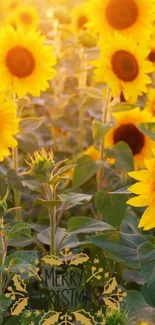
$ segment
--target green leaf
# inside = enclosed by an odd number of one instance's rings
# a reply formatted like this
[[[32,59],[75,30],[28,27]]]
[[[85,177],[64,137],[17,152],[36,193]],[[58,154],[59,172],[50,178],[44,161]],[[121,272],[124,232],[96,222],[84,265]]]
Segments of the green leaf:
[[[127,304],[129,312],[129,317],[135,319],[137,316],[137,320],[139,320],[139,318],[144,319],[145,319],[148,321],[153,321],[154,323],[155,315],[155,308],[150,307],[146,302],[143,297],[141,293],[135,290],[130,290],[132,291],[128,291],[126,299]]]
[[[8,240],[8,246],[17,247],[15,248],[20,247],[20,248],[23,247],[23,248],[32,244],[33,243],[33,239],[30,239],[25,236],[21,236],[21,237],[12,238]]]
[[[116,194],[105,192],[107,191],[100,191],[102,192],[98,192],[95,196],[95,206],[99,215],[103,218],[102,219],[112,226],[116,227],[120,226],[121,223],[125,215],[127,208],[126,202],[128,197],[127,195],[122,195],[115,193]]]
[[[148,286],[155,280],[155,245],[152,244],[152,243],[146,242],[148,243],[142,243],[138,248],[138,253],[141,269],[142,272],[146,281]]]
[[[13,316],[10,318],[8,318],[10,319],[3,324],[5,325],[21,325],[21,319],[22,315],[18,315],[20,316]]]
[[[64,206],[69,207],[74,207],[74,206],[82,204],[85,201],[90,201],[92,199],[92,195],[78,193],[72,192],[68,192],[70,193],[64,194],[59,195],[60,198],[63,203]]]
[[[81,186],[85,183],[96,174],[102,163],[94,161],[90,156],[84,155],[78,159],[77,161],[77,165],[74,170],[73,181],[73,188],[77,188]]]
[[[88,87],[84,89],[80,89],[80,92],[85,94],[89,97],[90,97],[103,100],[103,93],[99,90],[95,88],[89,87]]]
[[[33,134],[32,133],[28,133],[24,132],[23,134],[18,134],[16,137],[18,142],[18,146],[21,151],[25,153],[32,153],[37,150],[39,150],[40,146],[38,142],[38,141],[37,137]]]
[[[62,202],[59,200],[54,200],[48,201],[43,199],[39,199],[39,198],[34,201],[38,204],[40,204],[46,207],[46,208],[51,210],[52,209],[60,204]]]
[[[40,127],[43,123],[45,119],[43,116],[43,118],[33,117],[34,118],[30,117],[30,119],[29,117],[22,119],[20,123],[20,127],[21,131],[22,132],[26,133],[33,132]]]
[[[107,132],[111,129],[112,125],[108,124],[103,124],[100,122],[95,120],[94,122],[93,120],[92,132],[94,141],[97,142],[98,142],[102,139],[103,139]]]
[[[80,246],[80,243],[76,235],[75,234],[71,234],[66,230],[68,229],[62,228],[57,228],[56,235],[56,250],[59,250],[65,248],[65,247],[72,248],[79,246]],[[46,245],[50,245],[50,228],[47,228],[38,234],[37,237],[39,240],[41,242]]]
[[[24,236],[31,235],[31,230],[33,227],[32,225],[25,222],[18,222],[12,225],[13,224],[10,224],[11,228],[11,230],[7,233],[9,234],[6,234],[8,238],[15,238],[21,235],[26,235]],[[7,231],[8,226],[7,224],[6,229]],[[5,231],[5,226],[4,229]]]
[[[118,171],[132,171],[134,170],[134,166],[133,155],[131,150],[129,146],[124,142],[119,142],[119,143],[115,145],[114,149],[116,161],[115,165],[115,169]]]
[[[142,287],[141,292],[145,300],[150,306],[155,307],[155,294],[154,296],[155,288],[155,279],[149,286],[149,288],[146,282],[145,285]]]
[[[9,297],[8,299],[5,295],[0,295],[0,324],[4,323],[3,322],[3,314],[7,311],[9,307],[12,303],[12,301]]]
[[[106,252],[110,254],[110,258],[129,267],[132,267],[136,269],[139,268],[139,259],[137,253],[137,249],[140,244],[147,241],[147,240],[144,236],[136,234],[129,234],[123,233],[116,231],[110,231],[112,232],[105,233],[101,235],[97,235],[95,236],[89,237],[90,241],[94,244],[105,250]]]
[[[0,174],[0,185],[1,183],[0,190],[0,199],[2,199],[5,195],[7,191],[7,181],[5,177],[3,176],[5,175]]]
[[[112,195],[117,194],[123,194],[128,195],[132,193],[128,191],[129,186],[130,185],[126,186],[120,189],[113,192],[109,192],[109,194],[114,194]]]
[[[98,231],[105,231],[114,230],[114,228],[110,225],[104,222],[95,220],[91,218],[87,217],[83,217],[79,216],[81,217],[71,217],[68,221],[67,226],[68,224],[68,230],[73,234],[90,233]]]
[[[111,107],[111,111],[114,112],[118,112],[131,110],[137,107],[138,106],[134,104],[124,103],[120,103],[116,104],[112,106]]]
[[[37,251],[33,251],[35,250],[31,251],[18,251],[6,257],[5,262],[5,267],[8,267],[11,260],[17,258],[22,260],[26,263],[32,264],[35,265],[35,262],[37,258],[38,260],[38,255]]]
[[[141,125],[140,123],[139,130],[149,137],[153,140],[155,140],[155,123],[142,123]]]
[[[19,190],[17,191],[21,192],[25,189],[24,188],[22,184],[22,177],[20,177],[18,173],[14,169],[10,169],[7,174],[9,186],[14,189]]]
[[[35,180],[26,180],[22,181],[23,188],[24,187],[28,187],[31,191],[40,192],[41,190],[41,183],[39,181]]]

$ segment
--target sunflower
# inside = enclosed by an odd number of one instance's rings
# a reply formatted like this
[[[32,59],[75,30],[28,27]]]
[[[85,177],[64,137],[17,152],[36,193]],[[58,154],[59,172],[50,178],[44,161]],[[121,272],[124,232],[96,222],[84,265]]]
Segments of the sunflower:
[[[93,26],[96,31],[102,34],[103,32],[106,36],[108,34],[112,34],[116,31],[124,34],[128,37],[134,38],[139,41],[139,35],[143,35],[143,39],[148,39],[150,34],[152,33],[153,27],[153,23],[155,19],[155,11],[154,0],[148,0],[150,1],[144,0],[89,0],[88,7],[90,18],[91,26]]]
[[[133,154],[135,166],[135,170],[136,169],[141,166],[143,166],[144,158],[148,158],[152,157],[152,150],[155,146],[155,142],[152,140],[138,129],[138,125],[149,122],[152,119],[146,110],[140,111],[140,108],[136,108],[131,110],[123,112],[117,113],[113,113],[113,116],[116,122],[116,124],[105,136],[104,140],[104,144],[105,148],[109,148],[122,141],[128,144]]]
[[[21,27],[26,31],[29,29],[36,28],[39,22],[39,16],[37,11],[35,7],[31,5],[22,5],[18,6],[8,18],[8,23],[9,23],[14,27],[16,28]]]
[[[11,154],[10,149],[10,148],[14,149],[17,145],[17,141],[14,137],[19,131],[19,120],[17,117],[17,107],[14,103],[14,102],[10,100],[6,102],[4,98],[1,94],[0,97],[0,161],[3,161],[5,157],[9,156]]]
[[[143,93],[147,93],[147,85],[151,83],[151,78],[147,75],[153,71],[153,64],[147,60],[147,58],[149,51],[143,45],[138,45],[131,40],[126,38],[119,34],[115,34],[115,37],[111,38],[106,42],[100,41],[100,46],[101,50],[100,59],[93,63],[97,68],[95,72],[95,77],[96,81],[101,82],[106,82],[110,87],[112,92],[112,96],[117,98],[122,92],[126,100],[136,101],[137,97]]]
[[[151,88],[148,93],[147,96],[147,100],[146,104],[145,109],[151,114],[152,118],[155,118],[155,89],[153,88]]]
[[[72,26],[75,33],[79,33],[80,31],[85,29],[87,28],[86,26],[87,22],[88,24],[89,18],[87,7],[86,5],[79,5],[81,6],[77,6],[73,9],[72,14]]]
[[[1,34],[0,39],[0,87],[3,89],[9,89],[20,97],[24,96],[28,93],[35,96],[39,96],[41,91],[45,91],[48,87],[48,80],[52,79],[56,75],[56,71],[52,68],[56,63],[56,59],[52,52],[52,47],[44,45],[44,37],[41,37],[39,32],[30,31],[25,34],[24,31],[20,30],[15,31],[11,26],[7,26],[9,27],[4,28]]]
[[[154,216],[155,210],[155,151],[153,151],[154,155],[154,157],[149,160],[145,160],[145,165],[146,169],[140,171],[134,172],[130,172],[129,175],[133,178],[138,181],[138,182],[133,185],[129,188],[129,191],[135,194],[137,194],[137,196],[128,200],[127,203],[128,204],[135,207],[147,207],[139,223],[138,227],[140,228],[144,227],[144,230],[149,230],[155,227],[155,220]]]

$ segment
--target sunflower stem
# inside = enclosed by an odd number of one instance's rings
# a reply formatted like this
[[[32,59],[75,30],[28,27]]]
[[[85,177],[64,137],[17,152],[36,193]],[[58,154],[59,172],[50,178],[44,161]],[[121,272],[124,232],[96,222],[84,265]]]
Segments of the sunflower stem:
[[[3,217],[1,217],[0,222],[0,267],[3,267],[4,263],[5,255],[5,247],[4,243],[3,230]],[[3,291],[3,273],[1,269],[0,271],[0,295],[2,295]]]
[[[56,252],[55,245],[55,239],[56,221],[56,207],[52,208],[54,209],[49,208],[48,211],[49,211],[50,227],[50,256],[55,255],[55,250]],[[45,196],[48,201],[51,201],[56,199],[56,192],[55,188],[54,188],[47,183],[45,183],[44,186],[45,192]]]
[[[107,87],[107,92],[105,101],[103,106],[102,115],[102,122],[104,125],[107,121],[107,117],[109,104],[111,96],[111,92],[109,87]],[[102,181],[104,173],[104,166],[101,166],[101,168],[99,170],[97,177],[98,192],[102,190]],[[104,138],[103,138],[100,143],[100,161],[102,162],[104,158]]]
[[[15,207],[17,208],[16,211],[16,219],[17,221],[21,221],[21,210],[19,208],[21,204],[20,192],[15,189],[14,190],[14,195]],[[17,171],[19,167],[18,156],[18,147],[15,147],[17,148],[13,149],[12,155],[13,163],[13,167],[15,171]]]
[[[87,86],[87,55],[85,52],[84,48],[81,48],[79,56],[80,60],[80,68],[79,85],[79,89],[85,89]],[[78,139],[79,140],[78,143],[79,151],[82,151],[83,149],[83,144],[85,137],[85,129],[84,125],[85,111],[84,109],[85,97],[79,109],[79,122]]]

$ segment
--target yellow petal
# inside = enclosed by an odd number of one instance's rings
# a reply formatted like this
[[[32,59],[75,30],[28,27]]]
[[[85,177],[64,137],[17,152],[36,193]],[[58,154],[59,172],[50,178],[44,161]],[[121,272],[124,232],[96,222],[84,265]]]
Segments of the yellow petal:
[[[148,196],[144,195],[140,195],[140,196],[135,197],[128,200],[127,203],[128,204],[135,207],[144,207],[149,205],[149,200]]]
[[[144,227],[144,230],[149,230],[155,227],[155,217],[154,219],[155,212],[155,204],[153,204],[149,206],[145,211],[140,221],[138,226],[139,228]]]
[[[148,177],[148,171],[146,170],[141,170],[139,171],[129,172],[128,175],[136,180],[141,181],[145,181]]]
[[[128,188],[129,191],[135,194],[142,194],[146,193],[146,189],[147,190],[143,183],[141,182],[139,182],[135,184]]]

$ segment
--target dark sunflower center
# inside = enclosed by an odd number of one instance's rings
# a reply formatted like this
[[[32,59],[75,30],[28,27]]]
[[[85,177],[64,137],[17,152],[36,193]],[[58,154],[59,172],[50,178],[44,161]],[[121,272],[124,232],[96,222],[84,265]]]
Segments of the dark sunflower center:
[[[111,62],[113,71],[117,76],[119,79],[125,82],[130,82],[134,80],[137,77],[138,73],[138,64],[133,54],[124,50],[118,50],[113,54]]]
[[[151,61],[153,64],[155,61],[155,50],[152,50],[149,54],[148,58],[150,62]]]
[[[78,26],[80,29],[84,28],[85,24],[89,21],[88,20],[84,15],[81,15],[78,20]]]
[[[30,76],[33,71],[35,67],[35,62],[34,58],[32,54],[29,50],[25,48],[20,46],[17,46],[13,48],[7,53],[6,60],[6,64],[11,74],[19,78],[24,78]]]
[[[133,25],[136,21],[139,13],[138,10],[137,4],[136,4],[135,0],[110,0],[106,9],[106,17],[108,21],[109,24],[114,28],[118,30],[120,30],[128,28]]]
[[[32,18],[30,14],[25,12],[26,13],[23,12],[20,16],[21,21],[25,23],[25,24],[29,24],[28,25],[32,23]]]
[[[136,155],[141,152],[142,148],[143,148],[145,143],[145,139],[143,133],[138,130],[135,125],[131,124],[126,124],[119,126],[114,132],[114,138],[113,136],[114,144],[115,144],[121,141],[122,141],[128,144],[132,151],[133,155]]]

